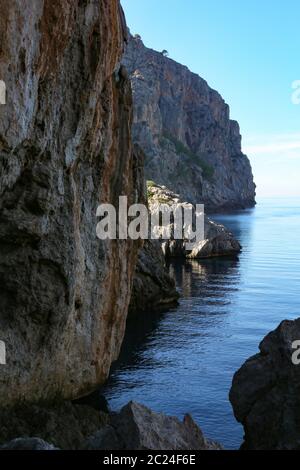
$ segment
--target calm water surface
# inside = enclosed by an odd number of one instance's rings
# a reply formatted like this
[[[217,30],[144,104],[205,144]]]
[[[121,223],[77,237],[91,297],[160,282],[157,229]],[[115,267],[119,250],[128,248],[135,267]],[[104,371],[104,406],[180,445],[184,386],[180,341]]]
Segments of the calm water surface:
[[[259,201],[257,208],[233,214],[214,216],[215,220],[222,221],[236,236],[244,247],[239,259],[224,258],[201,261],[171,263],[169,269],[176,279],[181,294],[180,307],[159,315],[149,314],[128,322],[128,330],[120,358],[113,368],[109,382],[105,388],[104,393],[113,409],[117,409],[132,399],[143,403],[155,410],[182,417],[186,412],[190,412],[208,437],[218,440],[227,448],[237,448],[242,441],[243,429],[234,418],[228,396],[233,374],[246,359],[257,352],[258,344],[265,334],[276,327],[282,319],[300,317],[300,200],[287,200],[264,199]]]

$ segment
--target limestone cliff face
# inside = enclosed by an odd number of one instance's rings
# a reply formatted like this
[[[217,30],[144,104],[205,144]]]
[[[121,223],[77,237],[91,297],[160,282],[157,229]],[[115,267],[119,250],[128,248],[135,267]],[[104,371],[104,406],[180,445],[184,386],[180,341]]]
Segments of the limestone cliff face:
[[[237,256],[241,250],[241,246],[230,231],[224,226],[213,221],[204,214],[203,239],[196,241],[191,251],[186,244],[189,240],[185,238],[179,239],[174,239],[174,217],[170,218],[170,224],[166,225],[163,231],[160,231],[163,237],[159,241],[163,252],[166,258],[174,258],[181,257],[192,259],[199,259],[223,256]],[[188,208],[192,209],[192,204],[180,200],[179,195],[174,193],[164,186],[160,186],[156,184],[148,182],[148,188],[147,186],[149,209],[152,216],[156,214],[156,219],[162,206],[171,208],[173,214],[177,211],[183,211]],[[164,239],[163,235],[167,227],[172,237],[168,239]]]
[[[140,38],[131,36],[123,61],[129,72],[133,89],[134,109],[133,139],[143,148],[146,155],[146,178],[165,185],[180,195],[183,199],[193,203],[205,203],[206,209],[213,210],[248,207],[255,205],[255,187],[249,160],[241,151],[241,139],[238,123],[229,119],[229,107],[218,93],[210,88],[204,80],[180,64],[151,49],[146,48]]]
[[[132,102],[130,84],[119,65],[126,28],[118,0],[10,0],[0,0],[0,77],[7,85],[7,104],[0,107],[0,339],[6,343],[8,365],[0,367],[0,405],[9,405],[21,400],[32,401],[57,397],[75,397],[87,392],[105,379],[112,361],[117,357],[123,335],[138,247],[133,241],[101,241],[96,238],[96,208],[100,202],[116,202],[118,195],[129,195],[129,203],[138,201],[136,186],[138,164],[132,154],[130,132]]]

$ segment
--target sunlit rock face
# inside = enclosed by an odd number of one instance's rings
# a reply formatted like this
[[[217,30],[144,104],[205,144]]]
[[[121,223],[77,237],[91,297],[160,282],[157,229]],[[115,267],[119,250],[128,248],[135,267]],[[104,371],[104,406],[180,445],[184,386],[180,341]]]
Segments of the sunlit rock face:
[[[96,208],[102,202],[116,203],[120,194],[127,195],[130,203],[140,200],[136,184],[139,166],[133,155],[131,141],[131,124],[132,102],[130,84],[119,65],[127,32],[123,14],[118,0],[42,0],[35,2],[28,0],[0,1],[0,77],[7,85],[7,105],[0,105],[0,338],[6,345],[6,365],[0,365],[0,405],[9,405],[23,400],[32,401],[56,398],[72,398],[88,392],[105,380],[112,361],[117,357],[123,336],[139,242],[99,240],[96,236]]]
[[[126,52],[122,60],[129,72],[133,90],[134,112],[133,138],[142,148],[146,155],[146,177],[175,191],[184,200],[194,203],[204,203],[209,211],[249,207],[255,205],[255,186],[249,159],[241,152],[241,139],[238,122],[229,119],[229,107],[218,93],[209,87],[205,80],[188,70],[188,68],[151,49],[146,48],[140,38],[130,36]]]
[[[183,231],[181,239],[177,239],[174,235],[175,229],[179,219],[174,216],[178,210],[182,215],[186,211],[192,211],[193,205],[180,200],[179,195],[170,190],[164,186],[160,186],[152,182],[147,185],[149,209],[152,217],[155,216],[155,220],[158,220],[159,213],[164,207],[172,211],[168,219],[168,224],[163,227],[158,227],[158,231],[157,235],[161,235],[160,240],[162,250],[166,258],[181,257],[192,259],[198,258],[199,259],[223,256],[237,256],[241,250],[241,246],[232,233],[224,226],[213,221],[203,213],[202,228],[199,222],[199,232],[202,238],[196,241],[190,247],[190,238],[185,237],[185,230]]]

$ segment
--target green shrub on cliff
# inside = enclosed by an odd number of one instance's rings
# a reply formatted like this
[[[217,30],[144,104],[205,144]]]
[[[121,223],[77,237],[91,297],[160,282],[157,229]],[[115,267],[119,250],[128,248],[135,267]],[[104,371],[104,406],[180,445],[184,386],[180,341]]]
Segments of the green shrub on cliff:
[[[147,183],[147,188],[151,188],[157,185],[155,183],[153,180],[147,180],[146,185]]]
[[[175,152],[179,155],[184,154],[188,158],[190,162],[199,166],[202,170],[204,178],[208,180],[212,180],[214,173],[214,168],[205,161],[201,156],[194,153],[188,148],[180,141],[167,131],[164,131],[163,138],[171,142],[175,148]]]
[[[147,190],[147,198],[148,200],[151,199],[152,195],[153,195],[151,191],[151,187],[152,188],[156,186],[156,183],[155,182],[151,180],[147,180],[146,182]]]

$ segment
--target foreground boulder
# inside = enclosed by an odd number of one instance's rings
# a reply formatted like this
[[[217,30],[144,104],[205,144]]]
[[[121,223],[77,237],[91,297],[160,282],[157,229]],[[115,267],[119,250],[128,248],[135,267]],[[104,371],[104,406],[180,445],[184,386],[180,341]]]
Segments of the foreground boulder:
[[[284,321],[273,331],[267,335],[259,345],[260,352],[246,361],[234,376],[230,394],[230,398],[236,418],[244,427],[245,434],[242,449],[300,449],[300,365],[295,365],[292,360],[292,355],[298,353],[292,346],[293,341],[300,340],[300,318],[294,321]]]
[[[196,243],[192,250],[186,250],[186,244],[187,240],[161,240],[162,249],[166,257],[206,258],[218,256],[235,255],[241,251],[241,247],[239,243],[229,231],[224,226],[213,221],[205,215],[204,224],[204,239]],[[152,181],[148,181],[147,186],[149,208],[152,215],[158,213],[160,206],[165,205],[172,206],[173,210],[177,208],[192,207],[190,203],[181,201],[179,195],[170,190],[164,186],[160,186]],[[171,220],[170,228],[172,233],[174,225]]]
[[[99,240],[96,236],[96,209],[101,202],[117,204],[119,194],[128,195],[128,205],[138,201],[136,163],[133,156],[131,140],[132,101],[130,84],[123,69],[119,64],[127,31],[119,0],[51,1],[12,0],[1,7],[0,30],[1,44],[5,44],[5,52],[0,55],[0,78],[6,82],[7,104],[0,106],[0,338],[6,345],[6,366],[1,366],[0,383],[0,405],[12,405],[20,401],[34,401],[76,397],[89,392],[106,379],[112,362],[117,358],[123,337],[139,243],[129,240]]]
[[[143,405],[133,402],[128,403],[119,413],[104,413],[98,409],[86,405],[67,402],[57,405],[21,405],[12,409],[0,410],[0,450],[52,450],[56,449],[71,450],[81,449],[96,450],[139,450],[143,449],[154,450],[186,450],[219,449],[220,445],[204,437],[202,432],[189,415],[185,416],[183,422],[174,417],[170,417],[160,413],[155,413]]]
[[[41,439],[37,438],[16,438],[0,447],[0,450],[58,450],[57,448]]]
[[[190,416],[186,414],[182,423],[178,418],[167,416],[161,413],[155,413],[143,405],[134,402],[130,402],[117,414],[112,415],[111,423],[95,435],[90,437],[87,443],[87,449],[100,449],[104,450],[115,449],[138,450],[197,450],[220,449],[220,445],[205,438],[202,432]]]

